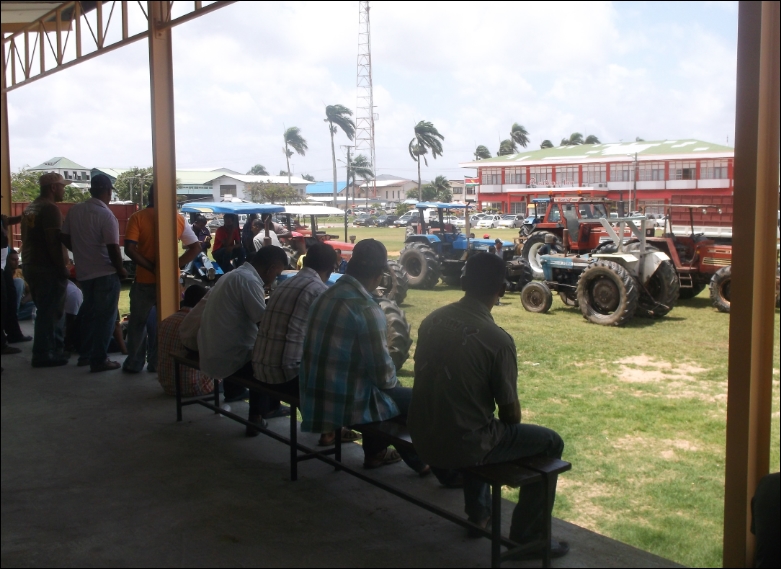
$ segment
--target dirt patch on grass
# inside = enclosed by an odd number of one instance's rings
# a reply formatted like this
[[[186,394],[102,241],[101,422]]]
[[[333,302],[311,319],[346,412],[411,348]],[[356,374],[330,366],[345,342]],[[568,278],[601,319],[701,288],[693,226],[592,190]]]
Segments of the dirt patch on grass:
[[[607,510],[596,501],[603,498],[610,498],[612,494],[609,485],[592,482],[583,483],[572,480],[564,476],[558,478],[557,487],[557,493],[565,494],[571,505],[571,513],[568,517],[568,521],[592,530],[599,530],[600,524],[604,524],[606,520],[614,520],[618,518],[618,513]]]
[[[615,450],[620,451],[629,455],[635,455],[656,456],[666,460],[673,460],[678,458],[678,453],[698,452],[704,450],[712,451],[719,450],[716,448],[704,448],[707,446],[683,437],[683,434],[679,438],[671,439],[656,439],[651,437],[636,435],[626,435],[612,441],[612,445]]]
[[[700,375],[711,370],[690,362],[674,363],[642,354],[625,358],[612,362],[618,365],[618,369],[609,372],[622,382],[633,384],[651,384],[663,387],[662,393],[639,392],[634,395],[649,397],[660,396],[672,399],[697,399],[714,403],[726,402],[726,383],[716,383],[700,379]]]

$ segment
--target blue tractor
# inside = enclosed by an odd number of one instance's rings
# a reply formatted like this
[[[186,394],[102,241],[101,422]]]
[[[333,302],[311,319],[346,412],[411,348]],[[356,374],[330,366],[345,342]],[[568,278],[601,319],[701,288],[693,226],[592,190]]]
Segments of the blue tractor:
[[[465,233],[461,233],[458,227],[445,218],[445,213],[451,210],[466,210],[467,206],[462,204],[431,202],[422,202],[415,205],[420,212],[417,230],[408,234],[399,261],[408,275],[409,286],[413,288],[432,289],[440,279],[448,286],[459,286],[464,266],[470,256],[479,251],[487,251],[494,246],[494,240],[469,238],[469,215],[464,215],[465,223]],[[502,241],[503,257],[507,264],[507,275],[508,285],[511,290],[519,289],[531,280],[531,271],[527,262],[515,256],[512,242]],[[426,222],[427,210],[436,209],[437,219]]]

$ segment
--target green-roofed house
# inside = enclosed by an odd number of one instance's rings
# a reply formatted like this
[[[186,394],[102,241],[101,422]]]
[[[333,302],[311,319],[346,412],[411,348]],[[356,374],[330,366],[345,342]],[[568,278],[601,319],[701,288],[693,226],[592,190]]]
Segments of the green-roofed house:
[[[177,201],[214,200],[213,179],[223,176],[240,174],[236,171],[226,168],[194,168],[190,169],[177,169],[176,173],[177,187]],[[109,176],[113,184],[120,175],[130,170],[130,168],[102,167],[97,167],[92,169],[93,176],[99,173]]]
[[[477,169],[480,183],[476,201],[485,208],[496,208],[508,213],[523,213],[532,197],[546,197],[551,192],[583,192],[590,191],[616,201],[630,202],[633,210],[646,205],[666,202],[676,193],[690,195],[732,195],[734,148],[696,140],[681,140],[647,141],[566,146],[527,151],[483,160],[460,163],[460,167]]]
[[[55,157],[27,170],[30,171],[40,172],[40,174],[53,172],[62,175],[72,185],[82,189],[88,189],[90,186],[91,173],[90,169],[80,165],[65,157]]]

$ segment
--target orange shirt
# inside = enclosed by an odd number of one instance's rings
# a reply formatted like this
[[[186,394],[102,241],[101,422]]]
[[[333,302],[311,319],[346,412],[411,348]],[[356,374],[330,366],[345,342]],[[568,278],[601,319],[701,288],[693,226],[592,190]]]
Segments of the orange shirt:
[[[156,264],[157,258],[157,243],[156,208],[148,207],[133,214],[128,220],[124,240],[136,242],[139,253],[152,262]],[[156,284],[156,274],[142,267],[137,266],[135,279],[137,283]],[[183,216],[176,214],[177,228],[177,239],[181,239],[186,224]]]

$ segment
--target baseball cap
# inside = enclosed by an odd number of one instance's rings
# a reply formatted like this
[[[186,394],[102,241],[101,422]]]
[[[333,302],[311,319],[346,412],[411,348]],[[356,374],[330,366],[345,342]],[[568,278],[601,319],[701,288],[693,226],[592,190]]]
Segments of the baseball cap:
[[[92,190],[101,190],[114,189],[113,185],[110,178],[104,174],[98,174],[91,178],[90,186]]]
[[[61,184],[65,186],[69,185],[71,182],[67,180],[60,174],[51,172],[41,175],[39,179],[39,186],[42,187],[58,184]]]
[[[495,241],[496,244],[502,244],[502,240],[498,238],[496,238]]]
[[[354,263],[369,268],[384,268],[387,264],[387,249],[382,243],[374,239],[363,239],[356,244],[352,252],[350,263]]]

